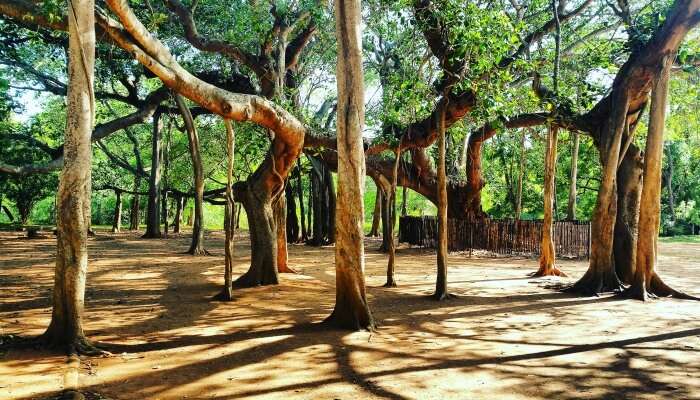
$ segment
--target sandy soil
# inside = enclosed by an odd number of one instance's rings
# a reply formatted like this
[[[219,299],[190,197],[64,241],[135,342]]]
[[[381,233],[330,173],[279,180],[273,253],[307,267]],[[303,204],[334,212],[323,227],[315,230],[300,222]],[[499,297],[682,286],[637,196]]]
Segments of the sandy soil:
[[[537,268],[535,259],[470,257],[464,254],[450,255],[450,290],[460,297],[440,304],[424,297],[433,289],[434,253],[402,247],[398,253],[398,289],[382,289],[386,256],[377,252],[378,240],[367,241],[367,281],[371,306],[381,328],[375,333],[327,331],[315,325],[330,313],[334,300],[333,249],[290,245],[290,260],[298,275],[283,274],[280,286],[238,290],[234,303],[210,302],[223,279],[223,234],[209,234],[206,244],[215,256],[195,258],[178,253],[187,249],[188,237],[165,240],[139,240],[135,234],[101,234],[90,242],[90,271],[88,277],[86,327],[90,338],[109,344],[113,357],[86,359],[72,365],[62,355],[30,350],[12,350],[0,356],[0,399],[36,399],[54,395],[77,370],[81,389],[112,399],[376,399],[700,399],[700,303],[663,299],[646,303],[609,297],[577,298],[551,290],[552,283],[571,281],[555,278],[533,279],[526,276]],[[1,233],[0,238],[0,334],[39,335],[49,322],[55,243],[52,239],[18,240],[15,233]],[[661,274],[679,288],[700,295],[700,245],[661,244]],[[250,258],[245,237],[236,246],[236,274],[244,272]],[[562,261],[559,265],[574,278],[585,271],[585,262]]]

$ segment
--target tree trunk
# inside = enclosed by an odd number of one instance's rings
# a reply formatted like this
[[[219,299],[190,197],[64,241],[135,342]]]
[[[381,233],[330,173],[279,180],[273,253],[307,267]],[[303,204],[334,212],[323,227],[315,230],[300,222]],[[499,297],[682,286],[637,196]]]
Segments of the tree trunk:
[[[541,249],[539,263],[539,269],[533,275],[538,277],[545,276],[567,276],[561,271],[555,265],[556,258],[553,234],[553,205],[555,194],[555,185],[554,178],[557,156],[558,132],[558,127],[550,125],[548,130],[545,163],[544,192],[544,216],[542,228]]]
[[[181,196],[177,196],[175,197],[176,209],[174,220],[173,233],[178,234],[181,232],[182,213],[183,207],[183,197]]]
[[[234,185],[234,196],[241,202],[247,213],[251,242],[251,264],[247,272],[238,278],[234,283],[234,287],[250,287],[275,284],[279,283],[277,261],[278,254],[277,247],[277,232],[271,200],[268,193],[258,187],[252,185],[256,183],[257,179],[249,179],[245,182],[239,182]]]
[[[160,217],[161,181],[161,150],[162,140],[161,133],[162,127],[161,112],[156,112],[153,116],[152,143],[151,166],[149,185],[148,207],[147,210],[146,231],[142,238],[161,238]]]
[[[286,221],[287,243],[297,243],[299,240],[299,221],[297,213],[296,198],[293,187],[289,181],[285,187],[285,195],[287,199],[287,206]]]
[[[398,168],[401,154],[401,148],[400,141],[396,151],[396,155],[392,177],[390,196],[389,195],[392,207],[388,208],[391,215],[389,219],[391,223],[388,230],[388,249],[389,255],[387,267],[387,280],[383,287],[396,287],[397,285],[395,279],[395,245],[394,241],[395,209]]]
[[[624,90],[614,91],[612,110],[607,120],[603,123],[599,137],[603,138],[599,145],[602,168],[601,182],[591,224],[591,251],[589,268],[582,278],[569,288],[568,291],[586,295],[594,295],[607,291],[618,291],[623,288],[615,269],[613,254],[614,228],[617,215],[617,174],[623,133],[628,131],[627,117],[629,98]]]
[[[379,226],[381,219],[381,205],[382,199],[381,190],[377,184],[374,206],[372,225],[371,229],[368,235],[370,237],[379,237]]]
[[[67,110],[67,119],[64,146],[65,159],[58,188],[57,243],[56,265],[53,292],[53,307],[51,321],[41,339],[50,346],[65,347],[69,353],[92,354],[98,352],[85,337],[82,320],[84,308],[84,299],[88,262],[87,233],[90,222],[91,165],[91,135],[94,124],[94,93],[93,89],[95,36],[94,29],[94,0],[71,0],[68,8],[69,44]]]
[[[298,184],[297,188],[298,192],[299,203],[300,213],[301,237],[301,242],[307,242],[308,236],[307,225],[305,219],[305,212],[303,190],[303,186],[301,169],[300,160],[297,160],[296,169],[297,167]]]
[[[638,230],[639,212],[642,181],[642,160],[641,151],[632,144],[628,149],[617,172],[618,185],[617,183],[618,209],[615,225],[613,249],[614,253],[614,263],[617,275],[623,283],[631,284],[636,261],[636,245]]]
[[[384,252],[388,252],[389,248],[391,223],[391,203],[392,201],[390,193],[390,188],[383,188],[381,198],[381,211],[382,233],[382,243],[378,251]]]
[[[674,167],[672,153],[670,145],[669,150],[667,156],[667,180],[666,178],[668,194],[669,214],[670,220],[675,222],[675,198],[673,186]]]
[[[663,282],[655,270],[657,259],[657,245],[660,223],[661,177],[662,173],[663,141],[669,77],[675,54],[670,54],[664,61],[663,69],[652,90],[649,124],[644,155],[643,181],[640,204],[635,272],[631,285],[625,292],[626,296],[640,300],[647,300],[649,295],[666,297],[670,296],[688,299],[700,300],[692,296],[676,291]]]
[[[402,187],[402,195],[401,212],[401,216],[406,216],[407,214],[407,189],[404,185],[404,187]]]
[[[195,208],[194,224],[193,228],[191,245],[187,253],[193,255],[208,255],[208,253],[204,248],[204,212],[203,207],[204,185],[204,176],[199,139],[194,120],[191,113],[182,96],[175,94],[175,100],[185,123],[188,139],[190,154],[193,167],[195,196],[194,195]]]
[[[364,256],[363,233],[364,212],[363,201],[365,166],[362,133],[364,122],[364,95],[361,46],[361,16],[359,0],[336,0],[335,5],[336,37],[338,45],[337,60],[338,112],[337,116],[338,146],[338,205],[336,215],[336,244],[335,248],[336,270],[336,303],[333,312],[325,321],[331,325],[347,329],[374,329],[374,322],[366,299],[364,275]]]
[[[227,173],[226,200],[224,221],[225,235],[225,261],[224,286],[219,294],[214,298],[217,300],[229,301],[233,299],[233,283],[232,279],[233,269],[233,242],[235,230],[235,210],[232,190],[233,180],[234,154],[235,138],[232,124],[230,120],[226,119],[224,121],[227,133]]]
[[[327,192],[327,207],[326,211],[327,215],[327,243],[331,244],[336,242],[335,237],[336,230],[335,226],[336,222],[336,208],[337,198],[332,173],[328,167],[324,165],[325,176],[324,178],[325,184],[324,186]]]
[[[31,210],[32,209],[23,203],[19,202],[18,201],[17,206],[18,212],[20,217],[20,221],[21,225],[27,225],[29,218]]]
[[[432,297],[436,300],[441,301],[453,296],[448,293],[447,284],[448,242],[447,229],[447,208],[448,208],[446,167],[445,126],[445,121],[446,105],[442,107],[439,114],[438,129],[438,166],[437,171],[438,185],[438,239],[436,288]]]
[[[129,230],[138,230],[140,221],[139,215],[140,211],[140,196],[136,193],[140,190],[141,178],[138,174],[135,178],[134,187],[134,193],[132,197],[130,208],[130,221]]]
[[[273,210],[276,228],[277,254],[277,264],[278,272],[283,273],[296,273],[293,269],[289,267],[288,262],[287,237],[286,232],[287,217],[286,196],[283,190],[278,196],[277,201],[273,203]]]
[[[113,217],[113,221],[112,232],[116,233],[120,232],[121,227],[122,209],[122,204],[121,191],[115,191],[115,195],[116,197],[114,213]]]
[[[162,211],[163,233],[162,231],[163,237],[167,238],[169,230],[169,223],[168,218],[169,220],[168,199],[168,192],[164,189],[162,196],[162,200],[161,205]]]
[[[567,209],[567,219],[571,221],[576,220],[577,188],[578,159],[580,138],[578,133],[572,132],[571,134],[573,138],[571,158],[571,170],[569,191]]]
[[[521,219],[522,209],[522,203],[523,181],[526,163],[525,152],[526,134],[526,130],[522,129],[521,137],[520,156],[518,176],[517,190],[516,199],[515,216],[515,220],[518,221]]]

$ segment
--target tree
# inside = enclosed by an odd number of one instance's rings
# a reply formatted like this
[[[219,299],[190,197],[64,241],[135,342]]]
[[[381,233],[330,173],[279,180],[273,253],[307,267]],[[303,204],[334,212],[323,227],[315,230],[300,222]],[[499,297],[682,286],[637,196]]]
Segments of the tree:
[[[662,70],[656,80],[652,91],[649,124],[644,155],[643,184],[641,193],[635,270],[631,286],[624,292],[625,296],[644,301],[648,299],[648,295],[664,297],[669,296],[696,300],[700,299],[675,290],[666,284],[659,276],[655,269],[657,261],[657,245],[660,223],[660,217],[661,183],[665,117],[667,102],[669,74],[675,58],[675,53],[669,53],[662,61]]]
[[[361,45],[361,16],[359,0],[337,0],[335,4],[337,51],[338,121],[338,199],[336,217],[336,242],[335,253],[336,275],[336,302],[332,314],[324,321],[328,324],[347,329],[374,329],[374,321],[368,305],[365,292],[363,231],[364,209],[363,203],[365,170],[362,132],[364,125],[364,92]]]
[[[67,117],[64,151],[64,162],[57,195],[57,253],[53,295],[53,305],[51,323],[40,339],[51,346],[65,347],[69,353],[92,354],[99,352],[85,337],[82,321],[87,270],[88,266],[87,235],[90,224],[91,156],[90,138],[94,123],[94,52],[95,42],[94,19],[94,4],[92,0],[71,0],[68,7],[69,55],[69,77]]]

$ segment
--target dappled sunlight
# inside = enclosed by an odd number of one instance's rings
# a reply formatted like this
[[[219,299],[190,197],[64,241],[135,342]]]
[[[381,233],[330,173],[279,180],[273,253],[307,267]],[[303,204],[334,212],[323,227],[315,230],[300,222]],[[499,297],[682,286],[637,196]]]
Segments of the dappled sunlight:
[[[429,398],[480,399],[691,398],[700,392],[700,311],[696,303],[665,299],[644,303],[605,296],[594,298],[575,297],[554,291],[550,286],[572,281],[576,278],[529,278],[538,260],[451,253],[448,289],[458,297],[439,303],[427,297],[434,289],[435,253],[401,246],[397,253],[397,289],[384,289],[386,255],[375,251],[377,240],[368,241],[366,272],[370,304],[379,325],[378,331],[352,333],[325,329],[318,324],[331,312],[335,301],[333,247],[290,246],[290,264],[300,273],[280,275],[281,285],[234,290],[234,302],[211,301],[223,282],[223,238],[219,233],[208,236],[206,246],[217,256],[193,257],[183,254],[188,239],[142,240],[131,234],[121,233],[112,240],[90,240],[91,259],[86,298],[85,324],[88,336],[104,345],[113,355],[107,358],[83,359],[80,369],[80,387],[112,399],[247,398],[369,398],[402,399]],[[7,251],[0,255],[0,282],[4,296],[0,305],[0,328],[3,334],[38,335],[49,322],[53,263],[35,255],[53,251],[52,240],[24,241],[1,236]],[[0,399],[33,399],[61,391],[66,358],[32,350],[12,350],[0,360],[0,376],[13,376],[0,382]],[[660,270],[670,282],[694,294],[700,286],[694,264],[700,257],[700,249],[688,244],[661,244]],[[249,260],[247,236],[238,235],[235,250],[234,275],[246,272]],[[582,261],[565,260],[558,264],[573,277],[581,276],[587,265]]]

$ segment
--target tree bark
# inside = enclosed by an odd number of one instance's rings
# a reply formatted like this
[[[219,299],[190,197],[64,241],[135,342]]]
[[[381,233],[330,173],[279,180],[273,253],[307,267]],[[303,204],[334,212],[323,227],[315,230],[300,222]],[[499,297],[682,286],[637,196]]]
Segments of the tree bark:
[[[67,112],[64,152],[64,163],[58,188],[57,243],[56,265],[53,292],[53,305],[51,323],[40,339],[50,346],[64,347],[69,353],[94,354],[99,352],[85,337],[83,326],[84,299],[88,261],[87,234],[90,223],[91,163],[91,145],[90,138],[94,122],[94,52],[95,44],[94,21],[94,0],[70,0],[68,6],[69,42]]]
[[[277,254],[277,267],[279,273],[296,273],[293,269],[289,267],[288,262],[287,237],[286,231],[287,219],[286,194],[283,190],[278,197],[276,202],[273,203],[273,210],[276,228]]]
[[[643,168],[641,151],[632,143],[628,149],[617,172],[618,186],[617,184],[618,208],[615,225],[613,249],[614,253],[614,263],[617,275],[624,284],[631,284],[636,261],[636,251]]]
[[[115,196],[116,196],[114,213],[113,217],[113,221],[112,232],[116,233],[120,232],[121,228],[122,208],[122,204],[121,191],[115,191]]]
[[[174,97],[180,112],[183,118],[188,136],[188,141],[194,176],[194,201],[195,205],[194,210],[194,223],[191,243],[187,253],[193,255],[208,255],[208,253],[204,248],[204,212],[203,208],[204,186],[204,176],[199,139],[194,120],[190,111],[182,96],[175,94]]]
[[[448,207],[447,186],[446,168],[445,164],[446,160],[445,133],[445,115],[446,107],[443,107],[439,115],[438,156],[438,169],[437,173],[438,181],[437,185],[438,191],[438,238],[437,261],[437,269],[436,286],[435,291],[432,297],[436,300],[441,301],[453,296],[448,293],[447,284],[448,243],[447,228],[447,211]]]
[[[302,174],[301,169],[300,160],[297,161],[296,169],[297,167],[298,184],[297,188],[298,192],[300,215],[301,235],[300,242],[306,242],[308,238],[307,224],[305,218],[306,216],[304,202],[303,189]]]
[[[555,185],[554,178],[557,156],[558,132],[558,128],[550,125],[548,130],[545,163],[544,192],[544,216],[543,220],[541,246],[539,264],[539,269],[533,275],[538,277],[545,276],[566,276],[562,271],[555,266],[556,259],[553,232],[553,206],[555,194]]]
[[[368,234],[369,237],[375,237],[379,236],[379,227],[381,219],[381,208],[382,196],[380,187],[377,184],[374,206],[372,225],[370,232]]]
[[[136,193],[140,190],[141,178],[138,174],[135,178],[134,187],[134,192],[135,192],[132,196],[130,208],[130,221],[129,230],[138,230],[139,228],[140,220],[139,216],[140,210],[140,196]]]
[[[657,245],[660,223],[660,211],[662,166],[663,150],[663,141],[669,77],[675,54],[669,54],[663,63],[663,69],[652,90],[649,124],[644,155],[643,181],[640,204],[635,273],[631,285],[624,294],[629,297],[643,301],[647,300],[649,295],[665,297],[669,296],[688,299],[700,300],[700,299],[677,291],[666,285],[656,272],[655,268],[657,261]]]
[[[287,199],[287,210],[286,214],[287,238],[287,243],[297,243],[299,240],[300,231],[299,230],[299,221],[297,213],[297,209],[296,198],[293,187],[289,181],[285,187],[285,195]]]
[[[606,134],[599,135],[606,140],[599,145],[602,170],[601,182],[591,224],[591,251],[589,268],[582,278],[569,288],[568,291],[585,295],[594,295],[607,291],[618,291],[623,288],[615,269],[613,254],[614,228],[617,215],[617,175],[623,132],[628,131],[627,116],[629,108],[629,97],[625,90],[617,90],[615,96],[611,113],[601,128]]]
[[[397,179],[398,169],[401,153],[400,143],[396,151],[396,155],[392,177],[391,188],[390,195],[389,195],[392,207],[387,208],[391,215],[389,219],[391,223],[388,230],[388,249],[389,255],[387,267],[387,281],[383,286],[388,288],[397,286],[395,279],[395,244],[394,240],[395,210]]]
[[[153,116],[152,143],[151,168],[149,183],[149,192],[146,225],[146,231],[142,238],[161,238],[160,215],[161,181],[161,155],[162,137],[161,133],[162,127],[161,112],[156,112]]]
[[[567,219],[571,221],[576,220],[577,188],[578,159],[580,138],[578,133],[572,132],[571,133],[573,140],[571,154],[571,168],[569,192],[567,207]]]
[[[183,204],[183,197],[181,196],[177,196],[175,197],[176,209],[174,220],[173,233],[178,235],[181,231],[182,216]]]
[[[224,286],[219,294],[214,298],[217,300],[229,301],[233,299],[233,283],[232,279],[233,273],[233,242],[235,231],[235,210],[232,191],[233,179],[234,157],[235,138],[232,124],[230,120],[224,119],[227,135],[227,173],[226,200],[224,221],[225,235],[225,259]]]
[[[336,0],[335,5],[336,36],[338,45],[337,60],[338,112],[337,117],[338,139],[338,207],[336,215],[336,245],[335,249],[336,269],[336,302],[333,313],[324,321],[331,325],[347,329],[374,329],[374,322],[366,299],[364,275],[364,260],[363,229],[364,213],[363,200],[365,168],[362,134],[364,123],[364,93],[361,46],[361,16],[359,0]]]
[[[668,194],[669,214],[670,219],[675,222],[675,198],[673,186],[674,167],[672,153],[670,145],[668,148],[669,150],[667,153],[667,180],[666,178]]]
[[[251,264],[247,272],[238,278],[234,283],[234,287],[250,287],[275,284],[279,283],[277,260],[278,255],[277,246],[277,232],[271,199],[268,192],[253,185],[260,180],[249,179],[245,182],[237,182],[234,186],[234,195],[242,204],[245,209],[248,218],[251,241]],[[267,158],[266,163],[271,159]]]

